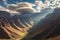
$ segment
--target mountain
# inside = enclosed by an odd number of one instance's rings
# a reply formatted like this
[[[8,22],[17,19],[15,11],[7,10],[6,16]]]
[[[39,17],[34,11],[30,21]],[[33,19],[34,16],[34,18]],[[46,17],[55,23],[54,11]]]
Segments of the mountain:
[[[34,31],[30,31],[29,34],[25,37],[25,40],[32,39],[32,40],[43,40],[43,39],[45,40],[46,39],[46,40],[50,38],[52,38],[51,40],[52,40],[53,38],[56,39],[56,36],[59,36],[60,35],[60,8],[57,8],[53,11],[54,12],[46,16],[44,19],[41,20],[38,24],[35,26],[34,27],[37,27]],[[55,38],[54,37],[55,37]],[[59,38],[60,38],[60,37]]]
[[[19,39],[20,39],[24,37],[28,32],[28,29],[29,31],[31,27],[32,29],[33,22],[31,18],[30,20],[30,16],[34,14],[32,13],[28,13],[26,12],[21,14],[19,13],[12,13],[11,11],[9,12],[1,10],[0,11],[0,39],[14,39],[12,38],[16,39],[14,38]],[[2,36],[2,34],[3,34],[3,35]],[[12,34],[13,34],[13,35],[12,36]]]
[[[25,34],[26,33],[29,32],[30,30],[32,31],[33,29],[35,29],[35,27],[32,26],[35,26],[35,23],[37,25],[38,22],[43,18],[46,17],[46,15],[50,14],[50,12],[52,12],[51,9],[49,9],[48,8],[42,11],[41,13],[33,13],[28,11],[26,12],[24,11],[24,12],[22,12],[22,14],[20,14],[20,12],[19,13],[14,13],[12,11],[9,11],[9,12],[8,11],[0,10],[0,25],[1,27],[0,27],[0,37],[2,39],[2,38],[5,38],[5,39],[10,39],[10,37],[15,37],[16,38],[16,37],[21,37],[19,35],[24,36]],[[21,29],[24,33],[21,33]],[[18,36],[15,33],[17,33],[18,34]],[[14,35],[11,35],[11,34],[14,34]],[[20,30],[19,32],[18,30]],[[4,34],[3,36],[2,34]],[[48,11],[48,10],[50,10]],[[36,28],[38,28],[36,27]],[[13,29],[11,30],[11,29]],[[25,32],[25,31],[27,31]],[[12,33],[12,32],[14,32]],[[38,18],[38,19],[37,18]],[[36,19],[37,19],[37,20]],[[32,28],[33,27],[33,28]],[[31,30],[32,29],[32,30]],[[13,31],[12,30],[13,30]],[[17,31],[17,32],[16,32]],[[11,34],[10,34],[11,33]]]

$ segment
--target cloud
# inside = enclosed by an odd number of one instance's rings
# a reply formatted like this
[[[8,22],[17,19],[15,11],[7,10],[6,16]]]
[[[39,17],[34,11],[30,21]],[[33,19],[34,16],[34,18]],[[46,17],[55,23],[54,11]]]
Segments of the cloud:
[[[7,0],[2,0],[3,2],[7,2]]]
[[[5,11],[11,13],[19,13],[19,12],[11,10],[8,9],[1,6],[0,7],[0,11]]]
[[[5,5],[7,5],[7,0],[2,0]]]
[[[60,8],[60,0],[45,0],[44,4],[43,1],[40,0],[36,0],[35,3],[35,4],[27,2],[22,2],[15,4],[9,4],[8,5],[7,0],[3,0],[3,1],[6,5],[9,10],[11,10],[15,11],[20,12],[20,13],[26,11],[35,13],[33,12],[42,12],[40,11],[46,8],[52,8],[50,9]],[[35,7],[35,8],[34,9],[34,7]]]
[[[5,9],[5,8],[1,6],[0,7],[0,11],[8,11],[6,10]]]
[[[19,2],[21,3],[13,4],[9,4],[8,3],[7,8],[1,7],[3,6],[0,7],[2,11],[6,11],[12,13],[17,13],[28,12],[32,12],[33,13],[37,11],[32,7],[36,5],[31,3],[25,2]],[[5,1],[4,0],[4,2],[5,2]]]
[[[39,9],[41,10],[45,8],[52,8],[53,9],[57,8],[57,7],[60,8],[60,0],[45,0],[44,4],[41,0],[40,1],[39,0],[38,1],[36,0],[37,7],[36,8],[38,8],[39,11]],[[39,7],[39,8],[38,7]]]
[[[25,2],[19,2],[21,3],[14,4],[10,4],[8,5],[8,9],[20,12],[25,11],[36,12],[36,10],[32,7],[36,5],[31,3]]]

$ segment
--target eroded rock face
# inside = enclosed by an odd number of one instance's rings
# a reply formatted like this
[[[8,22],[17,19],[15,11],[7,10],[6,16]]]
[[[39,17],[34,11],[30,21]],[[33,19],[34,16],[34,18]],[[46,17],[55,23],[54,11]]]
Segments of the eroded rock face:
[[[0,11],[0,39],[21,39],[27,34],[29,29],[31,28],[33,24],[31,19],[29,17],[25,17],[22,15],[16,14],[10,15],[12,14],[5,11]]]

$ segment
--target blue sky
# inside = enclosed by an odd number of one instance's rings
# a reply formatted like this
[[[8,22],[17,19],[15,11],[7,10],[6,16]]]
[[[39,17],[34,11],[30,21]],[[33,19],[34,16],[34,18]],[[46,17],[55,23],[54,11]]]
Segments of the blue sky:
[[[37,0],[15,0],[11,1],[13,0],[8,0],[8,3],[12,3],[21,2],[28,2],[33,3]],[[41,0],[44,2],[46,0]]]
[[[8,0],[8,3],[12,3],[21,2],[29,2],[34,3],[35,0],[15,0],[11,1],[13,0]]]
[[[34,0],[7,0],[7,3],[12,4],[16,4],[18,2],[27,2],[34,3],[36,1]],[[0,6],[5,6],[2,0],[0,0]]]
[[[18,2],[28,2],[33,3],[37,0],[7,0],[7,3],[12,4],[16,4]],[[0,4],[1,6],[5,6],[2,0],[0,0]],[[41,0],[44,2],[46,0]]]

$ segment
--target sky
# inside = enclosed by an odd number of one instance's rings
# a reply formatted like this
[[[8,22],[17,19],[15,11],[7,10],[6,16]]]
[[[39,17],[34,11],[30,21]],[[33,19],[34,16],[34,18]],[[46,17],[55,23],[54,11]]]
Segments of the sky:
[[[16,4],[18,2],[24,2],[35,3],[36,0],[7,0],[7,3],[12,4]],[[1,6],[5,6],[3,2],[3,0],[0,0],[0,4]],[[41,0],[44,2],[46,0]],[[38,1],[39,1],[40,0],[38,0]]]
[[[10,4],[15,4],[19,2],[26,2],[35,3],[35,0],[7,0],[7,3]],[[6,7],[6,4],[5,6],[3,0],[0,0],[0,6]]]
[[[20,6],[18,5],[22,3],[22,4],[26,4],[31,6],[33,7],[29,7],[34,9],[32,10],[37,10],[35,11],[39,12],[43,9],[48,8],[56,9],[54,8],[60,8],[60,0],[0,0],[0,6],[6,7],[11,5],[7,5],[10,4],[15,4],[13,6],[15,5]],[[32,4],[36,5],[34,6],[32,6]],[[19,4],[17,4],[18,2]],[[25,3],[25,2],[26,2],[27,3]],[[12,8],[12,7],[11,6],[11,8]]]

